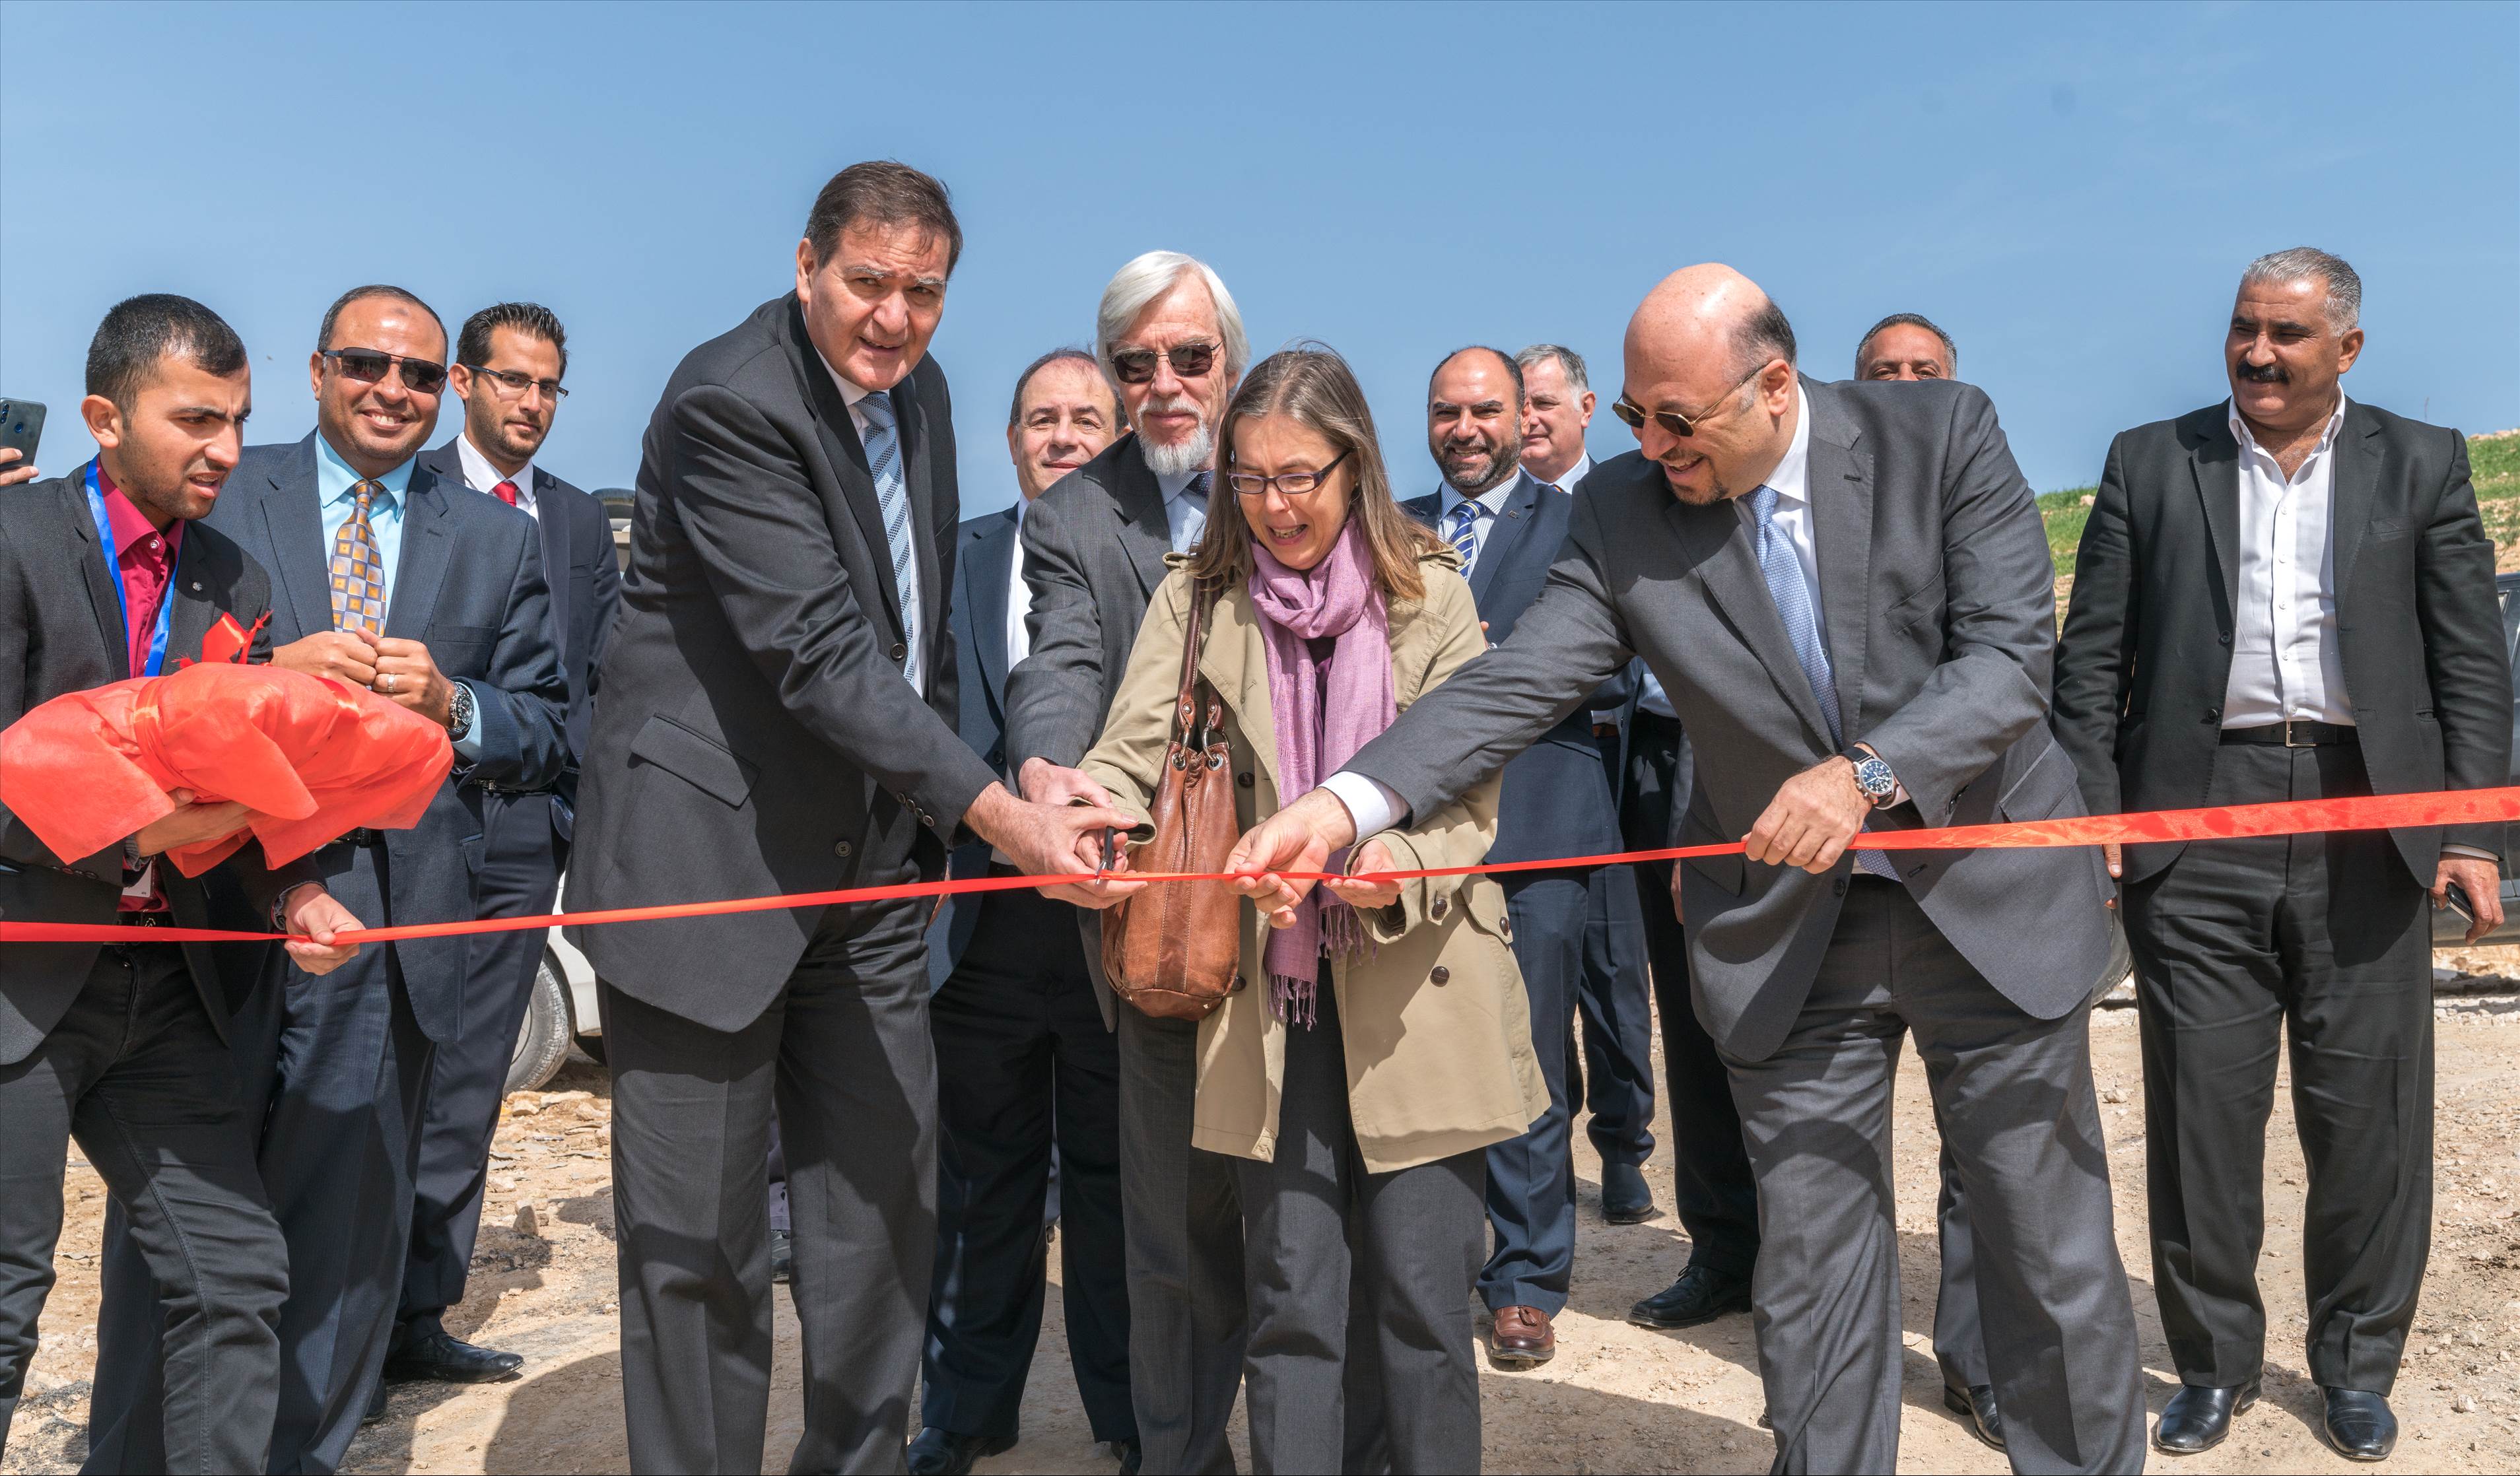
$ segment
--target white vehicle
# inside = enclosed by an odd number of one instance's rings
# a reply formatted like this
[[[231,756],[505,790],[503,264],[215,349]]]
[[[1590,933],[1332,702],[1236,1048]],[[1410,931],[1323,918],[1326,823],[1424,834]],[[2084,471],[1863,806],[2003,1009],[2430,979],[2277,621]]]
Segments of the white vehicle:
[[[588,960],[556,927],[549,930],[509,1068],[504,1092],[536,1090],[551,1080],[561,1067],[572,1043],[600,1063],[605,1057],[595,973]]]

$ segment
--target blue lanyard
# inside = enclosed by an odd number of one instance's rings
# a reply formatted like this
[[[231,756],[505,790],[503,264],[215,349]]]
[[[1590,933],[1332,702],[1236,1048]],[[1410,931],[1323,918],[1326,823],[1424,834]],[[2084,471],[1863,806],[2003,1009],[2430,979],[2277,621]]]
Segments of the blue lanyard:
[[[126,649],[129,641],[129,610],[112,522],[101,493],[98,463],[92,459],[84,470],[84,489],[119,611]],[[161,597],[145,669],[132,675],[154,677],[160,674],[166,653],[174,595],[171,568],[168,583]]]

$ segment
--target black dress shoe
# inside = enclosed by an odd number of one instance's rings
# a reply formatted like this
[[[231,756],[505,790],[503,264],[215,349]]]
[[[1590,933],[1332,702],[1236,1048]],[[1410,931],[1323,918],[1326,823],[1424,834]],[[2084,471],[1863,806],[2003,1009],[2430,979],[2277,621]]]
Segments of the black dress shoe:
[[[965,1476],[979,1458],[999,1454],[1012,1448],[1016,1442],[1013,1436],[995,1437],[959,1434],[931,1426],[922,1429],[908,1445],[906,1452],[907,1470],[914,1476]]]
[[[773,1229],[771,1232],[770,1256],[771,1279],[774,1284],[790,1284],[792,1280],[793,1256],[791,1232]]]
[[[388,1414],[388,1392],[384,1383],[381,1379],[360,1420],[361,1427],[371,1426],[382,1421]]]
[[[424,1381],[472,1383],[492,1381],[512,1376],[522,1366],[522,1356],[473,1346],[440,1329],[415,1336],[388,1356],[382,1375],[389,1382]]]
[[[1745,1312],[1751,1309],[1751,1283],[1745,1279],[1725,1275],[1702,1266],[1693,1265],[1685,1270],[1668,1289],[1633,1305],[1628,1319],[1633,1324],[1659,1329],[1677,1329],[1700,1324],[1732,1312]]]
[[[1990,1384],[1970,1385],[1964,1390],[1946,1384],[1944,1388],[1944,1401],[1948,1409],[1968,1419],[1975,1433],[1985,1444],[1998,1451],[2005,1450],[1996,1391]]]
[[[2254,1381],[2238,1387],[2182,1386],[2165,1408],[2152,1437],[2155,1448],[2169,1454],[2194,1454],[2214,1448],[2228,1435],[2232,1418],[2252,1407],[2259,1397],[2260,1383]]]
[[[1109,1449],[1118,1461],[1119,1476],[1139,1476],[1142,1466],[1143,1454],[1142,1444],[1137,1438],[1109,1442]]]
[[[1616,1225],[1638,1224],[1653,1218],[1658,1214],[1649,1187],[1639,1166],[1622,1163],[1603,1163],[1602,1168],[1602,1211],[1605,1222]]]
[[[2398,1441],[2399,1425],[2384,1396],[2376,1393],[2321,1385],[2325,1409],[2320,1430],[2327,1443],[2339,1454],[2350,1460],[2375,1462],[2388,1458]]]

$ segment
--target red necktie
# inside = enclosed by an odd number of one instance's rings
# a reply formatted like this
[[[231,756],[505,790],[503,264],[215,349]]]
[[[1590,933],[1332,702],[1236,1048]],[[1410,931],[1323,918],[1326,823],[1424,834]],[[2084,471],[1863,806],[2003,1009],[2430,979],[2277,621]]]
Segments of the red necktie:
[[[511,508],[518,507],[518,490],[513,480],[501,480],[492,490],[494,495]]]

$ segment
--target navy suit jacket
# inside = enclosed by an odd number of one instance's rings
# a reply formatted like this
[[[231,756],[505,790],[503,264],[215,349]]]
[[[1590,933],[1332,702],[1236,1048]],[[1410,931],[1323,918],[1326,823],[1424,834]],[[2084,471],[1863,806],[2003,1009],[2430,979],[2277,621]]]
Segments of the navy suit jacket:
[[[967,674],[960,684],[958,731],[964,742],[1003,778],[1006,774],[1005,696],[1009,669],[1006,628],[1012,562],[1018,548],[1018,511],[1013,507],[961,523],[949,620],[959,672]],[[930,990],[940,987],[958,964],[975,930],[982,895],[949,897],[931,924],[927,938]],[[954,849],[948,873],[955,878],[987,874],[990,846],[976,840]]]
[[[1505,767],[1497,838],[1486,859],[1498,863],[1613,852],[1622,849],[1612,795],[1601,753],[1593,738],[1590,706],[1602,698],[1598,693],[1569,710],[1545,736]],[[1540,594],[1566,535],[1574,496],[1547,490],[1526,472],[1520,474],[1496,518],[1467,576],[1491,648],[1508,640],[1522,613]],[[1441,492],[1401,503],[1404,510],[1432,528],[1441,519]]]
[[[552,810],[555,828],[562,841],[569,839],[579,761],[585,750],[604,650],[619,613],[621,579],[608,517],[600,499],[554,475],[537,463],[532,469],[541,559],[554,606],[553,634],[569,692],[565,726],[568,759]],[[418,457],[418,464],[448,484],[450,490],[466,487],[461,456],[454,439]]]
[[[568,693],[551,634],[550,601],[532,518],[415,464],[405,495],[399,553],[382,635],[422,641],[442,674],[471,688],[478,716],[479,758],[459,763],[413,829],[385,831],[386,882],[363,848],[330,845],[311,858],[334,896],[370,926],[472,918],[482,841],[478,788],[460,783],[468,776],[518,788],[546,788],[558,781],[565,765]],[[272,574],[271,641],[276,648],[334,628],[312,434],[296,444],[248,447],[206,520]],[[391,942],[420,1027],[441,1044],[459,1031],[468,938]]]

